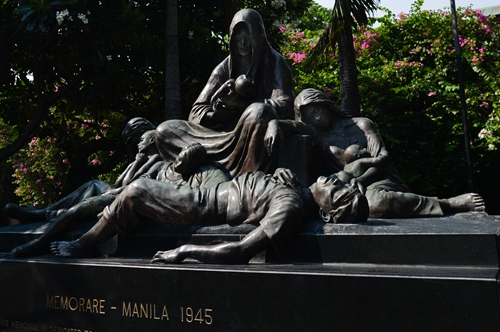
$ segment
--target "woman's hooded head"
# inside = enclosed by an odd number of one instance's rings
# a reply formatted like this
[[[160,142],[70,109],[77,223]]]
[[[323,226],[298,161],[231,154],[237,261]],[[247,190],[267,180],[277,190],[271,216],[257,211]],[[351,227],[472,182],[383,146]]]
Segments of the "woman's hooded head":
[[[262,68],[263,64],[272,52],[272,49],[268,42],[263,21],[261,15],[256,10],[250,9],[244,9],[237,12],[234,16],[229,28],[230,38],[230,60],[229,58],[230,77],[237,79],[233,73],[232,67],[241,57],[238,52],[236,44],[237,43],[236,36],[239,32],[244,31],[249,35],[251,48],[251,58],[252,58],[250,70],[246,74],[250,79],[255,80],[258,68]]]
[[[313,104],[319,104],[323,106],[327,109],[331,111],[335,116],[345,118],[350,118],[351,116],[342,111],[337,108],[329,98],[321,91],[317,89],[311,88],[306,88],[299,93],[296,97],[294,101],[294,108],[296,120],[301,120],[302,116],[302,108],[308,105]]]

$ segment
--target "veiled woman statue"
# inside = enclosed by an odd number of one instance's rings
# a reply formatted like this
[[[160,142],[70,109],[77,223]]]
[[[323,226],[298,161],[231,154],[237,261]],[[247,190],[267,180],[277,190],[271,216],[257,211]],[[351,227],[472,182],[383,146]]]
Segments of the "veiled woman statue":
[[[195,143],[201,143],[207,150],[207,158],[227,170],[232,176],[255,171],[273,172],[277,161],[277,149],[267,148],[265,142],[268,122],[273,119],[292,119],[294,95],[292,74],[286,62],[269,44],[262,19],[259,13],[252,9],[243,9],[235,14],[230,27],[230,55],[214,69],[206,85],[192,107],[189,117],[189,121],[175,120],[166,121],[157,128],[157,142],[160,152],[165,160],[172,161],[183,147]],[[269,139],[277,144],[277,140]]]

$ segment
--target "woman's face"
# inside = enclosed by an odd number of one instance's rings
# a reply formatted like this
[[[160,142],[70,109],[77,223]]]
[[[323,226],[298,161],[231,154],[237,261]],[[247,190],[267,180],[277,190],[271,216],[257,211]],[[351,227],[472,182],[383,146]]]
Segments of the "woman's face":
[[[235,31],[233,36],[237,52],[242,56],[246,56],[250,54],[251,50],[251,41],[250,36],[246,28],[240,28]]]
[[[301,117],[303,122],[310,125],[315,126],[327,127],[327,126],[331,125],[332,119],[331,111],[326,106],[319,103],[313,103],[306,105],[301,108]]]

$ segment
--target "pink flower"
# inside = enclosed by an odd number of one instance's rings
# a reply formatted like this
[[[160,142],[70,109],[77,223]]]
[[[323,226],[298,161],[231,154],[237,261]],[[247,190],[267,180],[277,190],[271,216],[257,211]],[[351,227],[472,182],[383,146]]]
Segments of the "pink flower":
[[[489,103],[485,101],[484,101],[480,104],[480,108],[481,107],[489,108]]]
[[[429,97],[434,96],[436,95],[436,91],[431,91],[433,92],[429,92],[428,95]]]
[[[288,58],[294,60],[293,64],[291,65],[295,65],[300,63],[304,61],[306,57],[306,53],[304,52],[299,53],[295,52],[293,52],[288,54]]]
[[[467,39],[462,38],[462,36],[459,36],[459,38],[460,46],[462,47],[467,43]]]

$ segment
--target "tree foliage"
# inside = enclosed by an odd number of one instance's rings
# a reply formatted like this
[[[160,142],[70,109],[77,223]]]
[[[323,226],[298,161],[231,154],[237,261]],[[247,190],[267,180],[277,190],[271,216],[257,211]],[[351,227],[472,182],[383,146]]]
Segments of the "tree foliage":
[[[357,54],[357,65],[362,107],[361,114],[374,120],[386,143],[398,170],[415,193],[445,197],[456,195],[468,190],[467,171],[455,53],[450,12],[441,10],[434,11],[420,10],[424,1],[418,0],[413,4],[410,13],[396,16],[389,12],[379,20],[379,27],[365,27],[356,34],[354,41]],[[500,157],[497,150],[500,131],[499,108],[500,82],[496,74],[500,65],[500,27],[476,10],[468,8],[458,8],[458,17],[470,136],[476,190],[486,198],[490,212],[498,213],[498,190],[494,183],[500,182],[500,176],[497,171]],[[317,87],[330,94],[333,100],[338,102],[339,94],[338,68],[335,54],[325,55],[310,74],[304,71],[303,62],[317,39],[318,31],[299,31],[291,25],[281,29],[287,37],[283,50],[293,65],[297,88]],[[297,61],[296,53],[302,55],[301,61]]]
[[[133,117],[142,116],[157,124],[164,120],[165,52],[165,1],[95,0],[19,0],[0,2],[0,154],[3,168],[2,179],[11,173],[7,160],[14,164],[18,176],[15,181],[26,189],[17,190],[28,200],[42,204],[50,203],[56,196],[42,194],[50,192],[65,194],[73,190],[81,184],[104,173],[116,174],[120,169],[117,165],[125,159],[125,150],[121,141],[120,132],[127,120]],[[279,46],[279,27],[285,22],[296,20],[310,4],[310,0],[275,0],[265,3],[256,0],[240,1],[196,1],[179,1],[178,13],[181,90],[181,108],[184,119],[215,66],[227,56],[227,47],[229,24],[235,12],[244,7],[256,8],[262,13],[269,37],[275,47]],[[26,177],[25,182],[18,170],[21,161],[44,174],[52,174],[57,168],[60,181],[52,181],[53,188],[45,188],[37,197],[28,195],[27,183],[42,179]],[[27,156],[42,143],[28,145],[31,141],[50,143],[55,150],[46,156],[38,155],[45,163]],[[103,176],[110,181],[114,176]],[[25,156],[15,155],[18,150]],[[68,161],[61,167],[62,160]]]

